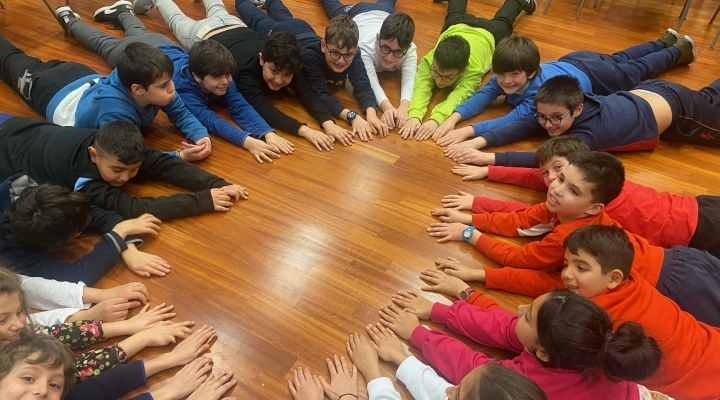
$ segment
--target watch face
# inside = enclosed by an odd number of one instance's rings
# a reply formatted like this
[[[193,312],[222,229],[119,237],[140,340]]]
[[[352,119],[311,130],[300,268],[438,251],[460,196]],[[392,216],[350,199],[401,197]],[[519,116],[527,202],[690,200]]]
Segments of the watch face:
[[[463,232],[463,237],[467,239],[469,239],[472,235],[472,233],[470,231],[466,230],[464,231]]]

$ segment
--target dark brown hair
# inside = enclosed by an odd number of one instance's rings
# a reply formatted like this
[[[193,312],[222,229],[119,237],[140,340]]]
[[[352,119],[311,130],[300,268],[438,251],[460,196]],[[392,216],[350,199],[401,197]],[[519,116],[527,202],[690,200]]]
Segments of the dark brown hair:
[[[359,36],[359,30],[357,25],[353,19],[347,14],[340,14],[330,20],[325,30],[325,40],[326,44],[332,44],[341,48],[352,49],[358,46]]]
[[[288,32],[272,31],[265,41],[262,51],[262,56],[264,61],[273,64],[278,71],[293,73],[299,72],[302,67],[302,61],[300,44],[297,38],[292,34]]]
[[[564,157],[566,158],[572,154],[589,152],[590,148],[583,141],[576,137],[572,136],[557,136],[546,141],[541,145],[539,146],[535,153],[535,162],[538,167],[540,167],[554,157]]]
[[[379,38],[382,40],[388,40],[397,39],[398,46],[406,52],[411,46],[415,31],[415,27],[413,19],[407,14],[400,12],[395,12],[387,17],[384,21],[379,32]]]
[[[583,180],[594,185],[591,191],[592,201],[606,205],[619,196],[622,190],[625,179],[625,173],[623,164],[617,157],[605,152],[588,152],[584,153],[576,153],[568,155],[568,163],[578,169],[583,176]]]
[[[615,269],[620,270],[626,279],[631,271],[634,258],[634,249],[625,231],[619,227],[596,224],[591,224],[583,227],[574,231],[565,239],[563,244],[566,250],[575,255],[578,255],[578,251],[582,250],[594,258],[601,267],[601,271],[604,275]]]
[[[123,164],[128,165],[143,161],[145,157],[146,147],[142,134],[136,125],[127,121],[112,121],[104,124],[98,130],[92,145],[101,157],[110,156],[115,158]]]
[[[230,52],[226,47],[215,41],[211,40],[204,40],[194,45],[189,52],[189,71],[200,77],[201,79],[208,75],[215,77],[234,73],[236,65],[234,58]]]
[[[538,90],[534,99],[535,106],[540,103],[567,107],[569,110],[573,110],[584,101],[584,95],[578,79],[572,76],[564,75],[553,77],[545,81]]]
[[[503,38],[497,45],[492,57],[492,68],[494,73],[498,74],[516,71],[523,71],[529,76],[540,71],[540,53],[534,41],[528,37],[520,35]]]
[[[647,336],[643,328],[635,322],[624,322],[613,332],[613,324],[606,311],[589,299],[565,290],[556,290],[550,292],[545,302],[539,307],[537,319],[538,340],[549,356],[549,362],[542,362],[546,367],[572,370],[591,375],[600,370],[607,378],[617,381],[621,380],[638,381],[651,377],[659,368],[662,358],[662,353],[656,340],[652,336]]]
[[[4,379],[17,365],[24,362],[33,365],[40,365],[49,368],[63,367],[64,381],[61,398],[68,393],[75,383],[76,379],[75,377],[76,369],[74,357],[68,346],[58,340],[54,337],[40,334],[32,333],[20,338],[20,339],[11,343],[0,350],[0,380]]]
[[[453,70],[462,71],[467,67],[469,61],[470,51],[470,45],[466,39],[457,35],[453,35],[443,38],[437,45],[434,54],[434,60],[440,72]]]
[[[475,399],[480,400],[546,400],[547,398],[542,389],[533,381],[520,373],[503,366],[498,362],[494,361],[484,365],[477,367],[482,369],[480,377],[473,385],[468,392],[468,396],[465,400]]]
[[[161,50],[151,45],[140,42],[129,43],[118,58],[117,63],[117,71],[118,79],[125,88],[129,90],[133,84],[137,84],[146,90],[157,80],[165,76],[172,78],[174,71],[174,64],[166,54]]]

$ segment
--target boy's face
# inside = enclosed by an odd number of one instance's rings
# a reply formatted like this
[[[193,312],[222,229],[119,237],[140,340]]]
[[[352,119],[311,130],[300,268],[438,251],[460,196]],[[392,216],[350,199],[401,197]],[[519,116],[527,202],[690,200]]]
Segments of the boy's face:
[[[157,79],[146,89],[142,88],[140,85],[132,84],[132,90],[139,105],[144,106],[151,104],[159,106],[165,106],[173,100],[175,96],[175,87],[170,75],[164,74],[163,76]]]
[[[563,170],[569,163],[566,157],[554,156],[552,158],[543,164],[539,167],[542,174],[545,185],[549,187],[551,183],[555,181],[559,175]]]
[[[333,71],[337,73],[342,73],[350,66],[358,50],[357,46],[353,48],[340,47],[336,44],[326,43],[324,39],[321,42],[321,50],[324,54],[326,65]]]
[[[540,345],[537,327],[537,317],[539,310],[547,299],[548,293],[537,298],[530,304],[518,305],[518,321],[515,328],[515,332],[518,339],[526,351],[536,356],[544,361],[548,361],[544,348]]]
[[[215,76],[211,75],[207,75],[201,78],[193,72],[193,77],[200,87],[203,93],[210,93],[219,96],[225,95],[229,86],[232,82],[232,75],[230,74],[219,75]]]
[[[563,105],[557,105],[545,103],[537,103],[538,121],[548,133],[552,137],[556,137],[561,135],[569,129],[580,114],[583,108],[583,104],[579,105],[572,110]]]
[[[260,64],[262,67],[262,71],[263,79],[271,90],[277,91],[290,84],[294,74],[286,70],[280,70],[271,62],[265,62],[261,53],[260,55]]]
[[[619,273],[620,281],[622,280],[622,273],[616,269],[603,275],[601,265],[589,254],[582,249],[578,249],[577,254],[573,254],[568,250],[566,250],[564,259],[565,265],[561,275],[566,288],[575,293],[587,298],[592,298],[605,292],[606,290],[615,288],[619,282],[617,279]]]
[[[63,390],[65,382],[63,367],[59,366],[52,368],[46,365],[29,363],[24,360],[17,363],[0,382],[0,390],[3,400],[33,400],[37,399],[48,400],[60,400]],[[33,354],[31,360],[37,358],[40,354]]]
[[[548,191],[546,203],[548,211],[558,214],[558,216],[566,220],[575,220],[590,215],[595,215],[600,212],[604,208],[602,204],[593,202],[592,194],[591,192],[595,185],[584,180],[582,173],[571,164],[563,169],[556,180],[550,184]]]
[[[109,155],[100,155],[96,149],[91,146],[88,149],[91,160],[96,166],[103,180],[112,186],[119,187],[137,175],[139,168],[142,163],[141,161],[128,165],[123,163],[113,156]]]
[[[498,85],[502,88],[506,95],[511,95],[525,88],[530,80],[535,76],[535,72],[529,76],[528,76],[526,72],[517,70],[515,71],[495,74],[497,81]]]
[[[19,293],[5,293],[0,295],[0,348],[19,339],[21,331],[25,328],[26,322],[26,316],[23,314]],[[5,391],[0,391],[1,394]]]
[[[460,71],[456,69],[446,70],[441,70],[434,61],[430,68],[431,75],[434,80],[437,87],[441,89],[448,87],[452,85],[457,81],[464,71]]]
[[[376,50],[382,66],[386,69],[392,69],[396,67],[396,65],[402,61],[407,50],[400,47],[396,38],[388,39],[380,39],[379,32],[376,36]]]

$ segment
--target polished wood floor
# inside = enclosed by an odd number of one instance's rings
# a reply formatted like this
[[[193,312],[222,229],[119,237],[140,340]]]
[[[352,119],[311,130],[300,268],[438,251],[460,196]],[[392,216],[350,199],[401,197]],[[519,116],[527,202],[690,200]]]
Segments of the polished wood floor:
[[[488,182],[463,182],[449,172],[454,162],[442,156],[442,149],[430,142],[403,141],[394,131],[390,137],[345,148],[339,145],[331,152],[318,152],[305,141],[287,135],[295,144],[295,154],[261,166],[246,152],[215,138],[213,156],[197,165],[249,189],[251,199],[236,204],[231,211],[167,222],[158,238],[149,240],[143,250],[163,256],[173,265],[172,273],[164,278],[140,279],[118,264],[99,284],[103,287],[139,280],[149,287],[153,303],[166,302],[176,305],[178,317],[216,326],[219,336],[212,349],[217,370],[233,370],[240,383],[230,394],[241,399],[289,399],[285,382],[293,368],[308,366],[316,373],[327,374],[323,359],[334,354],[344,354],[346,336],[377,320],[377,311],[396,290],[420,288],[419,272],[432,267],[435,258],[453,256],[468,264],[495,265],[465,243],[438,244],[424,232],[433,219],[429,213],[444,195],[461,190],[501,199],[539,202],[545,195]],[[514,28],[537,41],[545,62],[577,49],[611,52],[660,36],[667,27],[676,27],[683,0],[663,1],[601,0],[595,9],[588,3],[579,21],[574,20],[577,1],[554,0],[547,14],[542,14],[544,0],[534,16],[521,15]],[[663,143],[653,152],[622,154],[630,179],[677,193],[720,195],[720,150]],[[0,11],[0,33],[35,57],[80,60],[106,74],[109,70],[102,60],[65,35],[41,1],[6,0],[7,9]],[[711,26],[707,24],[718,2],[696,0],[680,33],[691,35],[698,43],[698,61],[691,66],[675,69],[662,76],[698,89],[720,75],[720,49],[711,52],[707,47],[720,21]],[[396,8],[413,16],[417,27],[415,41],[421,56],[433,47],[447,7],[427,0],[399,1]],[[149,131],[148,142],[162,149],[175,149],[183,139],[161,114]],[[287,5],[297,17],[306,18],[321,34],[327,20],[318,3],[311,0],[288,0]],[[37,117],[8,87],[0,85],[0,111]],[[126,189],[136,195],[156,196],[177,190],[167,185],[132,183]],[[92,21],[92,11],[111,2],[75,0],[72,5],[85,21]],[[481,3],[471,1],[468,11],[490,17],[502,0]],[[170,34],[157,10],[142,18],[150,30]],[[509,311],[528,299],[488,290]],[[283,99],[280,108],[304,120],[310,120],[295,100]],[[192,17],[203,17],[203,4],[178,0],[178,5]],[[388,75],[382,81],[393,102],[397,103],[399,78]],[[82,238],[64,255],[68,256],[86,251],[96,238]],[[476,119],[489,118],[507,112],[507,106],[497,106]],[[176,371],[169,371],[151,379],[150,385],[160,385]],[[538,142],[521,143],[506,149],[528,149]],[[357,105],[345,92],[337,94],[346,104]],[[382,372],[393,378],[394,368],[384,364]],[[140,357],[151,357],[162,350],[143,351]],[[410,398],[400,383],[395,386]]]

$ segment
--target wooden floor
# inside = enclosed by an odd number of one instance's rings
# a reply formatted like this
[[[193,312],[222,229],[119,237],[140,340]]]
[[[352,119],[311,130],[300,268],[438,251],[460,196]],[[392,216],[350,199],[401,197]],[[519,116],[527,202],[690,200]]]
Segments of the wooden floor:
[[[463,182],[449,172],[454,162],[442,156],[442,149],[430,142],[403,141],[394,131],[390,137],[345,148],[339,145],[331,152],[318,152],[302,139],[285,135],[295,142],[295,154],[261,166],[246,152],[215,137],[212,157],[197,165],[249,189],[251,198],[235,205],[229,213],[219,213],[167,222],[158,238],[148,240],[143,250],[163,256],[173,265],[172,273],[165,278],[139,279],[119,264],[99,284],[104,287],[140,280],[149,287],[153,303],[164,301],[176,306],[178,317],[217,327],[218,338],[212,349],[216,370],[233,370],[240,383],[231,393],[240,399],[289,399],[285,381],[294,367],[307,366],[316,373],[327,374],[324,358],[343,353],[346,336],[377,320],[377,311],[396,290],[420,288],[419,272],[432,267],[435,258],[453,256],[469,264],[495,265],[466,243],[438,244],[424,232],[433,219],[429,213],[443,195],[462,190],[499,199],[541,202],[543,194],[485,182]],[[543,2],[534,16],[521,15],[516,24],[516,32],[530,36],[539,44],[543,61],[551,61],[568,52],[581,49],[610,52],[661,36],[667,27],[676,27],[683,1],[600,0],[596,10],[588,3],[579,21],[574,20],[577,1],[554,0],[547,14],[542,14]],[[662,143],[654,152],[623,154],[629,179],[676,193],[720,195],[720,150]],[[0,11],[0,34],[36,57],[81,60],[104,74],[110,71],[103,61],[66,35],[40,1],[6,0],[7,9]],[[662,76],[697,89],[720,76],[720,48],[712,52],[707,48],[720,20],[712,27],[707,24],[718,2],[696,0],[680,33],[691,35],[698,43],[698,61],[689,67],[678,68]],[[400,1],[396,8],[413,16],[417,25],[415,41],[421,56],[434,46],[447,6],[426,0]],[[161,114],[149,131],[148,143],[163,149],[176,149],[183,139]],[[321,35],[327,20],[320,6],[311,0],[293,0],[286,3],[296,16],[307,19]],[[8,87],[0,86],[0,111],[37,117]],[[177,190],[167,185],[131,183],[125,189],[136,195],[156,196]],[[75,0],[72,6],[88,22],[94,10],[111,2]],[[502,2],[491,0],[482,4],[471,2],[469,12],[490,17]],[[509,311],[528,299],[488,290]],[[150,30],[169,33],[157,10],[142,18]],[[295,100],[283,99],[280,108],[305,121],[311,121]],[[383,84],[393,103],[397,104],[399,77],[383,76]],[[203,17],[203,4],[178,0],[178,5],[192,17]],[[82,238],[64,256],[86,251],[96,238]],[[475,120],[501,115],[509,109],[499,105]],[[150,379],[151,385],[160,385],[174,370]],[[503,149],[527,149],[538,145],[531,141]],[[337,94],[345,104],[358,107],[345,92]],[[385,364],[382,371],[393,378],[395,369]],[[143,351],[140,357],[151,357],[162,350]],[[395,386],[410,398],[400,383]]]

